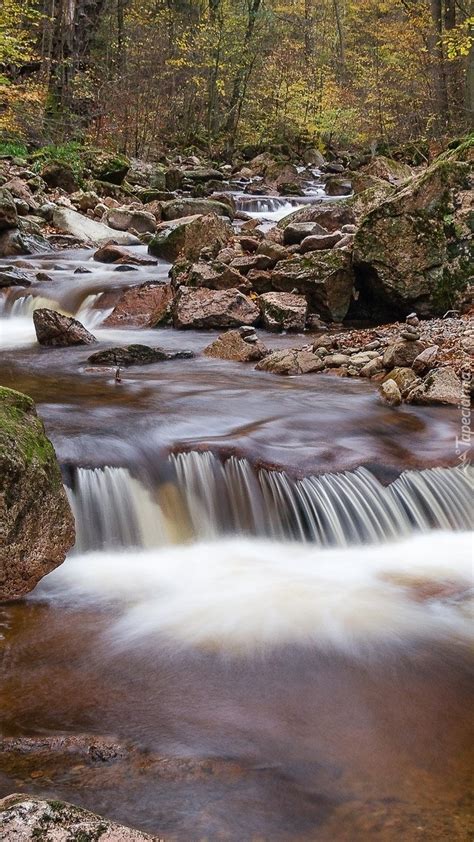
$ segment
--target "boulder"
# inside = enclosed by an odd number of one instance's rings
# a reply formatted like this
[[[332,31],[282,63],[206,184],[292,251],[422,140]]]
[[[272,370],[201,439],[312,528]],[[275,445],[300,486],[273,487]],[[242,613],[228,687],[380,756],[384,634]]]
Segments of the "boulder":
[[[343,235],[339,230],[335,232],[319,235],[312,235],[305,238],[301,243],[301,253],[304,254],[308,252],[331,249],[341,240]]]
[[[350,195],[352,192],[352,184],[350,180],[341,178],[336,176],[330,176],[325,183],[325,191],[328,195],[333,197]]]
[[[323,154],[317,149],[310,147],[304,151],[303,155],[303,159],[304,163],[310,166],[319,168],[326,164],[326,160]]]
[[[328,231],[316,222],[295,222],[285,226],[283,238],[285,245],[296,245],[300,243],[307,237],[315,235],[327,235]]]
[[[185,170],[183,173],[183,177],[189,181],[197,183],[204,183],[212,180],[219,181],[223,181],[223,174],[218,170],[210,168],[198,167],[192,170]]]
[[[363,366],[360,370],[360,376],[364,377],[369,378],[373,377],[383,371],[383,366],[382,357],[378,356],[372,359]]]
[[[421,352],[425,350],[425,344],[419,340],[413,341],[399,340],[386,348],[383,358],[383,364],[386,369],[391,369],[395,367],[411,367],[415,359]]]
[[[27,273],[13,266],[0,267],[0,288],[10,287],[11,286],[19,286],[26,287],[31,285],[32,279]]]
[[[233,215],[230,205],[213,199],[185,198],[182,198],[162,203],[162,216],[163,220],[173,220],[179,218],[200,214],[205,215],[212,213],[218,216],[226,216],[232,219]]]
[[[41,799],[36,796],[22,793],[8,796],[0,801],[0,834],[4,842],[54,842],[74,842],[83,842],[95,840],[102,842],[160,842],[157,836],[151,836],[145,833],[119,824],[92,813],[84,809],[62,801]]]
[[[95,337],[78,321],[72,317],[61,314],[53,310],[45,308],[38,308],[33,313],[33,320],[37,338],[40,345],[51,347],[65,347],[79,345],[88,345],[96,342]]]
[[[392,379],[382,383],[380,387],[380,393],[383,398],[389,405],[394,406],[399,406],[402,401],[402,397],[399,389],[396,383]]]
[[[307,314],[307,304],[306,300],[303,296],[282,292],[269,292],[259,296],[258,301],[262,314],[264,326],[271,331],[279,331],[283,330],[300,332],[304,331]]]
[[[52,247],[49,241],[41,235],[35,234],[29,234],[20,229],[11,229],[0,232],[0,258],[18,255],[39,254],[52,251]]]
[[[154,215],[146,211],[120,207],[118,208],[112,208],[107,211],[105,215],[105,221],[113,230],[128,231],[132,229],[138,233],[154,233],[156,230],[156,219]]]
[[[321,371],[324,367],[322,360],[312,352],[308,350],[290,349],[283,349],[272,353],[267,356],[257,364],[256,370],[266,371],[281,375],[299,375]]]
[[[251,270],[267,270],[276,264],[274,261],[266,255],[262,254],[256,254],[249,256],[251,255],[240,256],[232,260],[230,266],[242,274],[246,274]]]
[[[423,405],[445,405],[460,406],[463,396],[462,382],[452,367],[447,366],[434,369],[427,375],[420,385],[415,387],[409,394],[407,399],[411,403]]]
[[[182,218],[159,226],[157,232],[148,245],[149,253],[173,263],[179,255],[189,260],[198,260],[202,248],[206,247],[215,255],[228,243],[232,236],[232,230],[229,224],[213,214],[205,216],[197,215]]]
[[[259,255],[264,255],[271,259],[274,265],[279,261],[287,259],[289,256],[285,247],[278,243],[266,239],[259,243],[256,252]]]
[[[132,252],[118,245],[112,243],[108,243],[95,251],[93,256],[95,261],[106,263],[111,263],[137,265],[157,265],[157,261],[150,257]]]
[[[40,174],[42,178],[50,188],[59,188],[68,193],[74,193],[78,188],[78,183],[73,170],[67,163],[55,161],[52,161],[45,164],[42,168]]]
[[[95,192],[90,190],[86,191],[80,190],[73,194],[70,198],[73,203],[80,211],[85,212],[89,210],[94,210],[100,201],[99,196]]]
[[[354,280],[350,259],[346,253],[341,251],[313,252],[303,256],[297,256],[277,264],[272,273],[272,285],[274,290],[289,292],[296,290],[298,294],[304,295],[312,312],[319,312],[323,319],[341,322],[347,314],[351,299]]]
[[[74,521],[62,483],[60,470],[52,444],[46,437],[43,425],[37,416],[34,403],[28,396],[0,387],[0,600],[12,600],[20,598],[31,591],[40,579],[63,562],[75,539]]]
[[[217,260],[209,262],[201,261],[192,264],[188,261],[180,261],[176,262],[170,271],[172,282],[175,287],[183,285],[191,287],[204,287],[219,290],[233,288],[237,288],[244,285],[250,286],[240,274],[237,270]]]
[[[260,318],[260,311],[253,301],[236,289],[218,291],[205,288],[193,289],[181,286],[178,290],[173,307],[173,319],[175,328],[206,328],[237,327],[243,325],[255,325]]]
[[[390,380],[396,383],[402,397],[405,397],[418,381],[418,377],[412,369],[408,367],[396,367],[386,375],[383,381],[385,383]]]
[[[369,164],[362,168],[362,172],[370,176],[387,181],[392,184],[398,186],[402,184],[412,177],[412,171],[408,165],[402,162],[394,160],[384,156],[376,156]]]
[[[170,309],[173,296],[170,284],[147,282],[140,285],[131,287],[122,293],[112,312],[103,323],[106,327],[119,327],[123,326],[139,328],[152,328],[168,320],[170,316]]]
[[[55,228],[64,233],[72,235],[76,239],[82,242],[89,243],[104,243],[110,240],[114,241],[120,244],[128,245],[139,244],[140,240],[135,236],[127,232],[117,231],[110,227],[100,222],[95,221],[82,215],[76,211],[66,208],[60,207],[56,207],[53,216],[53,224]]]
[[[413,370],[419,375],[423,375],[432,368],[433,368],[436,362],[439,350],[439,345],[432,345],[421,352],[415,359],[413,363]]]
[[[325,201],[320,204],[308,205],[293,212],[279,221],[277,227],[284,230],[289,226],[295,223],[310,222],[316,222],[325,230],[321,232],[308,232],[307,237],[311,233],[325,233],[340,230],[343,225],[355,223],[356,217],[350,205],[351,199],[343,200],[333,203]]]
[[[18,228],[18,215],[15,203],[10,193],[2,188],[0,188],[0,232],[6,230]]]
[[[26,182],[21,177],[14,177],[9,180],[3,185],[3,189],[8,191],[14,198],[20,200],[25,203],[30,211],[38,211],[38,204],[34,197],[30,188]]]
[[[108,152],[104,150],[90,149],[84,153],[84,159],[87,167],[93,179],[113,185],[121,185],[129,170],[130,166],[130,161],[124,156]]]
[[[441,156],[426,170],[368,213],[356,234],[354,245],[354,263],[359,293],[357,315],[381,320],[386,318],[403,317],[415,309],[419,315],[430,316],[442,315],[454,307],[468,285],[472,270],[470,247],[472,237],[471,226],[472,177],[470,162],[459,159],[464,157],[462,150],[455,149],[447,156]]]
[[[248,328],[252,333],[246,333],[245,329],[240,329],[230,330],[220,336],[203,351],[205,355],[212,357],[240,362],[256,362],[260,360],[269,352],[263,343],[259,341],[252,328]]]
[[[152,364],[158,362],[167,361],[175,359],[186,359],[195,357],[193,351],[166,351],[159,347],[153,347],[137,344],[133,344],[125,347],[115,347],[96,352],[88,357],[88,362],[94,365],[111,365],[119,367],[126,367],[136,365]]]

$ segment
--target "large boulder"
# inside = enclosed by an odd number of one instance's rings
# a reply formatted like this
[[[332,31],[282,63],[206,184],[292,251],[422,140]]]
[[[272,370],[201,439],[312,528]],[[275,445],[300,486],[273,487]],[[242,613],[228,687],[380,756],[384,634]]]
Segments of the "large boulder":
[[[175,328],[210,328],[233,327],[256,324],[260,317],[260,311],[253,301],[236,289],[222,290],[213,290],[205,288],[194,289],[181,286],[178,290],[173,306],[173,319]]]
[[[52,161],[45,164],[41,170],[40,176],[50,188],[60,188],[69,193],[74,193],[78,188],[78,182],[73,170],[66,162]]]
[[[8,796],[0,801],[0,834],[3,842],[76,842],[86,842],[96,840],[103,842],[160,842],[159,838],[108,820],[84,809],[62,801],[41,799],[36,796],[22,793]]]
[[[315,222],[327,232],[332,232],[342,228],[343,225],[353,224],[356,219],[354,212],[351,207],[350,200],[342,200],[335,203],[323,202],[320,204],[308,205],[291,213],[280,220],[277,227],[284,230],[291,224],[304,222]],[[308,232],[307,236],[311,233],[325,233],[320,231]]]
[[[202,248],[207,248],[215,255],[228,243],[232,236],[232,230],[229,224],[214,214],[207,215],[195,215],[179,219],[159,226],[157,232],[148,245],[148,252],[157,257],[173,262],[180,256],[193,261],[198,259]]]
[[[370,176],[387,181],[392,184],[398,186],[402,184],[412,177],[412,171],[408,165],[402,162],[391,159],[385,156],[376,156],[369,164],[362,168],[362,172]]]
[[[37,338],[40,345],[51,347],[65,347],[79,345],[88,345],[96,342],[95,337],[78,321],[72,317],[64,315],[52,310],[45,308],[38,308],[33,313],[33,320]]]
[[[156,230],[156,219],[153,214],[143,210],[125,208],[126,207],[110,208],[105,214],[105,223],[115,230],[122,231],[128,231],[132,229],[139,234],[144,233],[154,233]]]
[[[259,340],[251,327],[245,328],[230,330],[218,337],[215,341],[205,348],[204,354],[211,357],[241,362],[256,362],[262,359],[269,352],[264,344]]]
[[[28,396],[0,387],[0,600],[12,600],[20,598],[32,590],[40,579],[64,561],[67,552],[73,546],[75,538],[73,518],[62,483],[60,470],[52,444],[46,437],[43,425],[37,416],[33,401]]]
[[[122,327],[151,328],[166,321],[169,317],[171,304],[173,296],[170,284],[147,282],[140,285],[131,287],[122,293],[112,312],[104,322],[104,326],[111,327]]]
[[[349,255],[342,251],[326,251],[324,252],[313,252],[303,256],[296,256],[291,259],[279,262],[272,273],[272,285],[274,290],[297,293],[305,296],[311,311],[319,313],[323,318],[338,322],[344,319],[348,311],[352,295],[354,279]]]
[[[181,198],[162,203],[162,219],[169,220],[200,214],[206,215],[212,213],[222,217],[222,215],[233,218],[233,214],[232,209],[229,204],[211,199],[189,198]]]
[[[179,261],[175,263],[170,272],[173,285],[177,287],[183,285],[191,287],[205,287],[211,289],[224,289],[235,288],[243,285],[250,286],[243,276],[235,269],[217,260],[209,262],[201,261],[193,263],[186,261]]]
[[[463,398],[463,392],[461,380],[458,376],[453,368],[446,366],[431,370],[420,385],[414,387],[408,396],[408,401],[412,403],[424,405],[443,405],[460,406]]]
[[[128,172],[130,166],[130,162],[125,156],[119,155],[102,150],[88,149],[84,154],[84,161],[93,179],[108,183],[115,185],[121,185]]]
[[[140,240],[135,236],[127,232],[122,231],[118,231],[100,222],[95,221],[71,209],[62,207],[56,207],[53,213],[53,226],[62,232],[71,235],[80,242],[101,244],[111,240],[119,244],[128,245],[139,244]]]
[[[260,296],[258,301],[262,314],[264,326],[271,331],[279,331],[283,330],[300,332],[304,331],[307,315],[307,304],[306,300],[303,296],[290,293],[280,292],[268,292]]]
[[[52,246],[46,238],[38,234],[30,234],[19,228],[14,228],[0,232],[0,258],[20,255],[39,254],[52,251]]]
[[[354,246],[354,259],[359,297],[357,309],[359,315],[377,319],[404,317],[413,310],[424,316],[440,315],[454,307],[468,284],[472,271],[472,166],[466,158],[466,150],[460,149],[439,158],[424,172],[368,213],[356,234]]]

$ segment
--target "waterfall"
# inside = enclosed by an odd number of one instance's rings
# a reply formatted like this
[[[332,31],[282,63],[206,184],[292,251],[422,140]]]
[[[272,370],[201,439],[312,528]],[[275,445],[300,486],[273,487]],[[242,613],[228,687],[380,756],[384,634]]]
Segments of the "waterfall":
[[[149,547],[183,543],[187,539],[212,540],[225,535],[240,535],[309,542],[322,546],[344,546],[388,541],[408,535],[413,532],[433,529],[458,530],[470,528],[472,520],[472,487],[469,476],[459,468],[439,468],[406,472],[386,488],[364,467],[351,472],[294,479],[282,471],[256,470],[247,460],[231,457],[223,462],[210,453],[189,452],[169,455],[168,462],[172,477],[165,482],[146,485],[124,468],[75,468],[68,493],[78,526],[76,550],[83,551],[113,547]]]
[[[33,312],[38,309],[43,308],[51,309],[63,313],[67,312],[61,309],[59,302],[53,299],[40,296],[29,295],[17,297],[12,303],[8,311],[6,310],[5,315],[10,318],[21,317],[27,317],[32,316]]]

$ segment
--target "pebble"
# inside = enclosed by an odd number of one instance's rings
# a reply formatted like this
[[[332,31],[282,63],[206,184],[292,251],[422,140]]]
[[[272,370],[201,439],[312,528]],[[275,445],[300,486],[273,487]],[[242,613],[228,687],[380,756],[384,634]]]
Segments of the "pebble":
[[[415,327],[419,325],[420,321],[416,313],[414,312],[407,316],[405,322],[406,320],[407,325],[411,325],[411,326]]]
[[[407,330],[402,330],[400,334],[401,337],[406,340],[411,341],[416,341],[420,339],[420,333],[415,331],[411,332]]]

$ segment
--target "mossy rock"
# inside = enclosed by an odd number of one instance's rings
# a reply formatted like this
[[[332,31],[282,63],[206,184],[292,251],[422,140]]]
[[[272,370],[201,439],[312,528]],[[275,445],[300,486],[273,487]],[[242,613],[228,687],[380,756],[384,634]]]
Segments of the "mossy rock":
[[[126,157],[102,150],[89,149],[84,151],[84,162],[93,179],[104,182],[116,185],[121,185],[125,178],[130,167],[130,161]]]
[[[314,252],[277,263],[272,273],[272,289],[285,292],[297,291],[301,295],[305,296],[311,311],[319,313],[325,319],[338,322],[344,319],[348,311],[351,301],[354,278],[349,254],[341,250],[328,250],[320,252]]]
[[[53,447],[45,434],[43,425],[36,413],[34,402],[28,396],[0,386],[0,530],[2,537],[0,556],[0,600],[18,599],[31,591],[42,577],[62,563],[75,538],[73,518],[62,483],[60,470]]]

